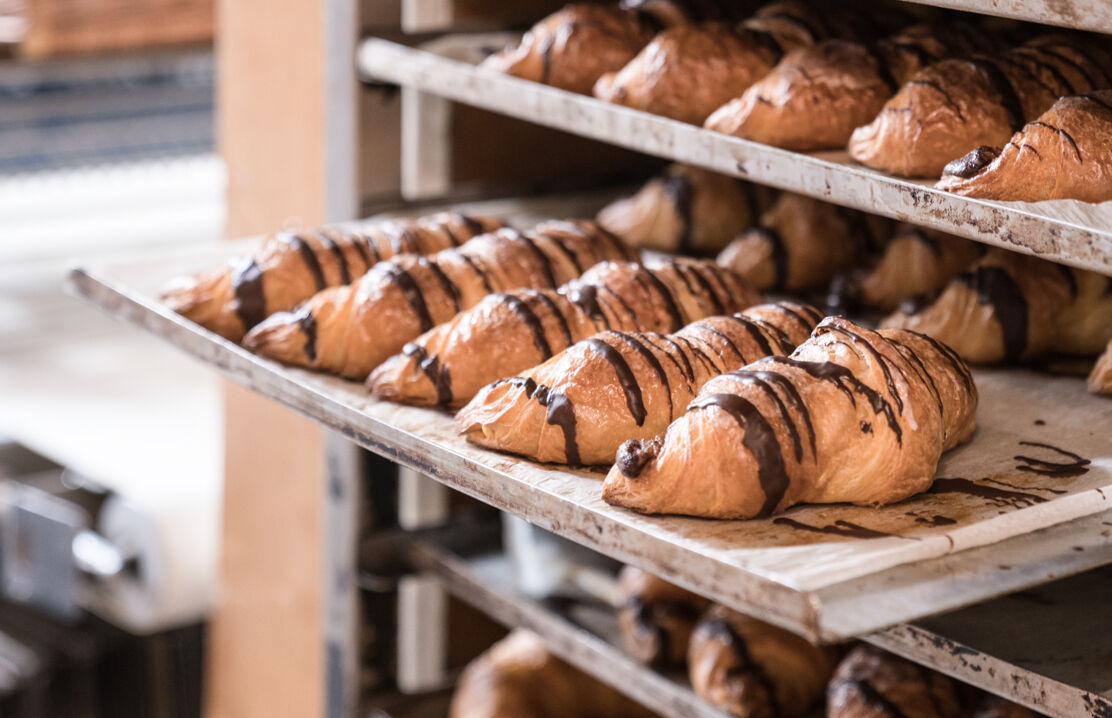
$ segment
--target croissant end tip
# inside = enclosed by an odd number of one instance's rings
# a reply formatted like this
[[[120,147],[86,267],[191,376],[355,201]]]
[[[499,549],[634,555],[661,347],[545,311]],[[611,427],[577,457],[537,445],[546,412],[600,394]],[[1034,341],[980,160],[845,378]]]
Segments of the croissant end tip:
[[[311,360],[306,351],[309,338],[302,329],[297,316],[288,312],[280,312],[269,317],[249,331],[243,338],[243,346],[254,353],[269,359],[277,360],[283,363],[304,366],[309,364]]]

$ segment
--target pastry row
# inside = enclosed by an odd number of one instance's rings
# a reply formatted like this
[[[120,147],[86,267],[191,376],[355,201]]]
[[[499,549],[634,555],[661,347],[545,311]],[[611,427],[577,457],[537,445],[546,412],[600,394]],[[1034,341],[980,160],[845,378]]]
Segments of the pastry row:
[[[815,714],[825,698],[826,718],[881,715],[921,718],[954,718],[971,715],[980,718],[1036,718],[1031,710],[956,682],[941,674],[864,644],[850,647],[817,647],[793,634],[690,593],[629,566],[620,575],[619,623],[625,650],[639,662],[664,670],[686,669],[694,692],[714,707],[738,718],[795,718]],[[451,718],[504,718],[652,716],[652,712],[595,679],[576,670],[548,652],[537,635],[518,629],[471,663],[461,675],[450,709]]]
[[[744,20],[712,18],[687,2],[656,0],[625,7],[572,4],[536,24],[518,43],[486,59],[482,66],[744,138],[798,151],[847,149],[852,158],[870,167],[907,177],[942,177],[938,187],[973,197],[1007,200],[1075,199],[1096,202],[1112,200],[1112,46],[1107,37],[1051,31],[1034,34],[1027,28],[986,28],[977,20],[947,17],[924,20],[891,9],[865,11],[787,0],[769,3]]]

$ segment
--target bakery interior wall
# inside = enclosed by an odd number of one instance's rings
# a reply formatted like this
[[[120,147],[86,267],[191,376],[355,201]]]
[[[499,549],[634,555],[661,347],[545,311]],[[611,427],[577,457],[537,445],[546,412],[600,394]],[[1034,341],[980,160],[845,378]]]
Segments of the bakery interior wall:
[[[214,374],[63,293],[64,272],[76,257],[97,261],[219,242],[225,221],[225,172],[214,142],[213,0],[5,0],[0,3],[0,716],[200,716],[205,624],[215,593],[221,488],[223,429],[221,388]],[[174,579],[173,593],[147,583],[152,563]],[[71,545],[52,540],[44,528],[51,517],[61,517],[63,536],[80,540]],[[83,594],[94,583],[105,589],[95,600]]]

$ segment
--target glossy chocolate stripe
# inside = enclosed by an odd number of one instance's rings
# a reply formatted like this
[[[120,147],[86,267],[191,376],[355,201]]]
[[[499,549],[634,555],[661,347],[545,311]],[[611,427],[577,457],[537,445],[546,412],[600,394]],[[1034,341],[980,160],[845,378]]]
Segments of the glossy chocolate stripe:
[[[621,353],[608,343],[597,338],[585,339],[586,346],[595,353],[604,358],[612,366],[626,399],[627,407],[638,426],[642,426],[646,417],[646,411],[641,390],[636,378]]]
[[[263,287],[263,272],[253,257],[232,273],[232,283],[235,300],[235,311],[246,332],[264,320],[267,315],[265,297]]]
[[[1017,131],[1023,126],[1025,118],[1022,105],[1011,81],[999,68],[987,58],[979,57],[965,61],[984,76],[990,87],[998,96],[1001,104],[1009,116],[1013,131]]]
[[[346,256],[341,246],[322,230],[318,230],[316,234],[323,248],[331,253],[335,260],[337,265],[339,275],[339,283],[344,286],[351,283],[351,275]]]
[[[1028,313],[1025,295],[1010,274],[1000,266],[982,266],[973,271],[960,274],[953,280],[968,287],[977,294],[979,304],[990,306],[1002,330],[1005,355],[1005,360],[1013,362],[1019,360],[1026,350],[1028,330]]]
[[[563,238],[544,232],[537,232],[538,236],[550,240],[564,255],[575,268],[577,275],[582,273],[586,268],[582,265],[576,252],[567,246]]]
[[[673,338],[678,342],[682,342],[698,360],[702,362],[709,371],[712,376],[720,373],[719,369],[710,357],[701,349],[692,342],[687,336],[675,335]]]
[[[1036,126],[1043,127],[1057,133],[1067,141],[1073,149],[1079,163],[1083,161],[1081,153],[1079,148],[1071,134],[1065,130],[1045,122],[1037,120],[1029,122],[1027,126]]]
[[[838,681],[836,685],[843,685],[855,691],[861,698],[863,704],[873,711],[878,712],[885,718],[908,718],[901,708],[884,695],[865,679],[861,678],[846,678]]]
[[[534,345],[541,355],[543,361],[551,357],[553,353],[546,336],[544,327],[539,318],[527,302],[512,294],[496,294],[495,297],[510,308],[521,322],[526,325],[531,334]]]
[[[743,326],[747,332],[756,342],[763,356],[771,355],[775,353],[761,329],[760,325],[755,321],[743,315],[737,314],[727,317],[731,322]]]
[[[744,398],[733,394],[715,393],[697,400],[688,407],[688,411],[703,410],[714,407],[726,412],[734,419],[744,432],[743,444],[753,457],[758,469],[758,480],[765,495],[765,500],[758,514],[765,517],[775,509],[786,493],[789,482],[779,442],[773,429],[756,407]]]
[[[677,371],[689,389],[694,390],[692,383],[693,376],[689,377],[687,373],[691,368],[680,347],[665,336],[657,333],[641,333],[642,338],[660,352],[675,366]],[[670,350],[656,341],[662,342],[679,354],[687,368],[679,362]]]
[[[637,335],[619,332],[607,332],[607,334],[618,338],[636,351],[646,362],[657,376],[666,394],[669,407],[669,421],[675,416],[671,392],[670,383],[664,368],[651,349],[645,346]]]
[[[945,413],[943,403],[938,389],[930,373],[920,359],[914,349],[895,338],[887,338],[891,343],[899,348],[904,349],[901,353],[905,359],[912,363],[917,367],[920,378],[926,381],[935,400],[940,415],[945,423]]]
[[[881,370],[884,377],[887,390],[895,402],[898,412],[902,413],[904,406],[903,400],[896,386],[889,366],[891,361],[877,350],[869,340],[857,333],[838,326],[826,325],[821,325],[816,331],[829,331],[837,333],[848,338],[856,345],[860,346],[872,356]],[[906,382],[907,378],[901,369],[897,367]],[[882,336],[881,341],[885,341]]]
[[[801,419],[807,432],[812,456],[817,458],[816,437],[810,412],[794,384],[788,377],[776,372],[745,368],[729,372],[729,376],[738,377],[742,382],[747,382],[752,378],[774,385],[783,393],[784,397]],[[797,428],[786,412],[780,397],[776,396],[783,418],[793,436],[793,440],[796,445],[796,458],[798,462],[802,460]]]
[[[451,402],[452,398],[450,375],[447,369],[440,364],[436,354],[429,355],[423,346],[411,342],[404,345],[402,353],[406,356],[412,357],[420,370],[424,373],[436,389],[437,395],[437,406],[442,408],[448,406]]]
[[[677,238],[676,251],[680,253],[689,253],[691,247],[692,227],[692,211],[693,193],[689,178],[682,174],[675,174],[661,180],[661,186],[663,193],[672,201],[681,229]]]
[[[958,356],[956,352],[947,345],[926,334],[917,331],[904,329],[904,331],[914,334],[932,345],[954,368],[960,377],[964,386],[967,391],[972,391],[974,386],[972,376],[968,367],[962,359]]]
[[[755,662],[744,639],[726,618],[713,618],[699,625],[699,630],[709,637],[714,638],[724,643],[733,653],[737,660],[738,665],[726,671],[725,678],[746,674],[751,675],[764,691],[768,702],[768,708],[772,718],[778,718],[782,713],[775,685],[759,663]]]
[[[671,289],[658,277],[653,269],[643,267],[642,271],[638,272],[638,277],[645,277],[653,286],[663,300],[671,321],[669,331],[677,331],[686,323],[681,313],[675,297]]]
[[[408,271],[396,263],[378,265],[384,267],[383,272],[388,280],[398,287],[411,309],[417,317],[421,334],[433,327],[434,323],[430,314],[422,291]]]
[[[557,321],[563,334],[564,342],[561,349],[568,347],[574,343],[574,339],[572,336],[569,323],[562,311],[550,297],[542,291],[538,290],[533,290],[528,292],[528,296],[533,297],[547,308]]]
[[[710,334],[725,343],[740,361],[745,362],[746,358],[732,339],[728,335],[713,328],[699,323],[688,326],[685,331],[697,332]],[[703,340],[706,344],[713,346],[712,342],[708,340]]]
[[[490,283],[486,271],[481,267],[479,258],[472,258],[467,250],[461,250],[457,255],[473,270],[480,279],[487,294],[494,293],[494,289]]]
[[[458,286],[448,277],[435,259],[429,259],[422,256],[419,261],[419,265],[428,267],[437,280],[445,294],[452,300],[454,309],[453,313],[458,313],[461,309],[461,294]]]
[[[320,264],[313,249],[300,237],[296,235],[287,235],[284,239],[289,246],[297,251],[304,264],[312,276],[316,287],[316,291],[320,291],[328,287]]]
[[[1100,88],[1103,81],[1098,81],[1083,65],[1053,46],[1038,46],[1038,50],[1045,55],[1049,55],[1071,67],[1076,72],[1084,78],[1088,86],[1086,89],[1090,90]]]
[[[530,398],[546,408],[546,423],[560,427],[564,438],[566,463],[572,466],[581,465],[576,438],[576,421],[573,408],[566,396],[555,391],[544,385],[537,384],[533,379],[525,377],[514,377],[496,381],[490,386],[510,385],[520,389]]]
[[[554,273],[554,269],[550,258],[537,244],[533,239],[526,235],[518,233],[514,239],[526,245],[534,255],[538,261],[538,265],[545,278],[546,287],[551,288],[556,288],[558,283]]]
[[[730,372],[729,376],[742,384],[756,387],[770,399],[776,407],[781,420],[781,425],[785,427],[792,441],[794,455],[797,462],[802,461],[803,453],[802,441],[796,424],[783,400],[772,386],[769,381],[784,380],[782,376],[773,372],[755,370]]]
[[[370,255],[368,239],[360,233],[350,234],[344,236],[355,249],[360,256],[363,263],[363,268],[361,273],[365,273],[375,264]]]
[[[711,301],[713,305],[713,314],[722,314],[726,312],[726,303],[730,299],[724,296],[704,274],[704,269],[710,270],[706,265],[696,264],[698,265],[689,265],[685,268],[694,275],[696,281],[700,286]]]

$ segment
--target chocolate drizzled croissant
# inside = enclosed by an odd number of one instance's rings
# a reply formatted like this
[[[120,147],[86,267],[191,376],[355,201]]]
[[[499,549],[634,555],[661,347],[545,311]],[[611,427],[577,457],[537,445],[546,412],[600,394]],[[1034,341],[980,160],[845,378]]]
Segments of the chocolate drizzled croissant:
[[[248,330],[273,313],[290,309],[324,288],[347,284],[359,277],[378,262],[400,254],[431,254],[460,244],[478,235],[500,228],[503,224],[492,217],[471,217],[457,212],[440,214],[414,220],[393,220],[371,224],[357,231],[339,228],[315,228],[294,232],[280,232],[268,238],[253,256],[235,258],[224,265],[203,274],[175,279],[163,292],[161,300],[176,312],[229,340],[239,341]]]
[[[1000,147],[1028,121],[1047,111],[1060,96],[1084,93],[1112,86],[1112,53],[1103,39],[1055,34],[1037,39],[1022,46],[998,55],[974,55],[967,59],[948,59],[933,64],[916,73],[884,107],[871,123],[854,130],[848,146],[851,157],[863,164],[906,177],[939,177],[947,163],[980,146]]]
[[[626,565],[619,574],[619,587],[621,599],[618,609],[618,619],[625,650],[639,662],[657,667],[678,667],[686,664],[689,639],[699,617],[710,604],[709,600],[678,587],[640,569]]]
[[[1088,378],[1088,387],[1091,392],[1097,394],[1112,395],[1112,340],[1110,340],[1108,345],[1097,361]]]
[[[497,643],[468,665],[460,676],[449,710],[450,718],[650,718],[655,714],[606,685],[570,666],[547,651],[540,638],[529,631],[518,629]]]
[[[968,361],[978,363],[1017,362],[1055,354],[1090,356],[1099,353],[1112,336],[1112,278],[1000,249],[990,249],[984,257],[953,279],[932,303],[904,307],[884,320],[881,326],[905,328],[925,333],[947,344]]]
[[[860,307],[892,311],[902,303],[916,297],[933,295],[984,253],[984,245],[935,230],[905,224],[899,228],[874,261],[852,269],[831,283],[828,305],[844,309]]]
[[[605,331],[573,346],[561,354],[519,376],[487,385],[457,416],[457,426],[470,442],[542,461],[574,464],[611,464],[620,445],[631,439],[648,439],[661,433],[685,408],[703,384],[715,376],[764,356],[786,354],[805,339],[822,314],[806,305],[783,303],[754,306],[736,315],[710,317],[695,322],[670,335]],[[618,456],[626,464],[640,460],[634,451]]]
[[[941,181],[935,186],[966,196],[987,199],[1030,202],[1057,199],[1070,199],[1092,202],[1112,201],[1112,95],[1112,89],[1061,98],[1048,110],[1017,132],[999,152],[993,148],[981,147],[946,165]]]
[[[583,94],[589,94],[597,79],[604,73],[619,69],[632,59],[651,39],[660,26],[660,19],[668,15],[663,11],[653,14],[634,9],[584,3],[569,4],[537,23],[515,44],[485,59],[481,67]]]
[[[841,318],[829,317],[788,357],[770,357],[710,380],[662,437],[625,443],[603,485],[603,498],[609,503],[645,513],[669,513],[715,518],[749,518],[768,515],[802,502],[880,505],[898,501],[930,488],[941,453],[968,439],[973,431],[977,395],[969,370],[953,351],[927,336],[900,330],[870,331]]]
[[[705,613],[692,634],[688,654],[689,674],[695,693],[715,707],[739,718],[791,718],[803,715],[818,702],[836,662],[831,649],[816,646],[789,632],[716,604]]]
[[[489,382],[515,375],[557,354],[572,344],[607,328],[625,331],[674,331],[691,321],[713,314],[732,313],[758,302],[760,296],[733,273],[708,261],[681,258],[644,264],[609,262],[598,265],[558,290],[517,290],[490,295],[471,309],[417,338],[371,373],[367,385],[377,396],[404,403],[445,407],[462,405]]]
[[[549,221],[524,234],[507,228],[429,257],[405,255],[380,263],[351,286],[330,288],[311,297],[294,312],[278,313],[257,326],[244,339],[245,347],[265,357],[363,380],[375,366],[402,349],[407,342],[477,303],[487,294],[519,288],[554,288],[569,281],[600,261],[630,259],[632,254],[619,240],[589,221]]]
[[[818,12],[804,2],[772,2],[740,25],[717,22],[678,25],[662,31],[620,71],[603,74],[594,87],[594,95],[601,100],[700,125],[712,111],[743,92],[771,69],[784,53],[823,38],[853,34],[850,26],[839,17]]]
[[[905,718],[957,718],[963,714],[953,680],[942,674],[925,668],[871,646],[861,645],[852,650],[839,664],[827,689],[827,718],[858,718],[862,716],[901,716]]]
[[[846,268],[858,257],[881,245],[891,226],[890,221],[881,217],[858,212],[785,191],[761,217],[760,223],[733,240],[718,256],[718,263],[735,271],[759,290],[777,289],[795,291],[825,286],[838,272]]]
[[[986,43],[982,32],[979,36],[970,24],[958,22],[942,27],[925,24],[913,26],[872,46],[840,39],[833,39],[795,49],[784,56],[774,69],[736,98],[717,109],[704,123],[708,129],[796,151],[838,149],[845,146],[855,128],[872,120],[898,88],[925,65],[945,57],[972,52]]]
[[[755,222],[772,201],[773,191],[762,186],[744,182],[728,176],[687,165],[671,165],[662,176],[651,179],[633,196],[614,201],[599,212],[595,220],[630,246],[686,254],[706,255],[719,251],[738,233]]]

